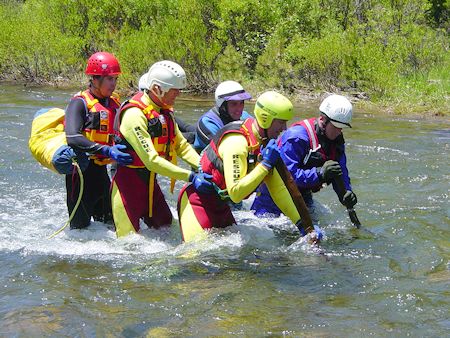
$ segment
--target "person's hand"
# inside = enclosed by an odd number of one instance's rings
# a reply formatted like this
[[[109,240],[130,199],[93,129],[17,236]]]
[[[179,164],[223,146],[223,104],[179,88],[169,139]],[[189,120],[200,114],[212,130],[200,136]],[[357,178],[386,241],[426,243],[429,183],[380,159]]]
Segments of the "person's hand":
[[[312,244],[316,244],[320,242],[323,237],[324,233],[323,232],[318,225],[313,225],[314,229],[314,231],[312,231],[310,236],[309,241]],[[300,220],[295,224],[299,231],[302,237],[308,235],[303,226],[301,220]]]
[[[357,204],[357,198],[354,192],[349,190],[347,190],[342,199],[341,203],[345,206],[350,209],[354,207],[353,206]]]
[[[127,147],[124,145],[118,144],[120,145],[115,145],[110,147],[106,146],[103,149],[103,154],[108,157],[109,157],[115,161],[120,165],[126,165],[131,164],[133,160],[131,155],[127,153],[123,152]]]
[[[321,176],[322,182],[329,184],[331,183],[333,179],[337,177],[342,176],[342,170],[338,162],[331,160],[327,160],[323,165],[319,171],[319,175]]]
[[[314,233],[312,237],[315,239],[314,242],[315,243],[317,243],[321,241],[323,237],[324,233],[323,232],[318,225],[314,225]]]
[[[263,159],[261,162],[264,166],[270,170],[274,167],[277,161],[280,160],[280,152],[275,140],[271,139],[264,148],[262,146],[261,150],[261,154]]]
[[[210,180],[212,179],[212,175],[204,173],[199,173],[191,172],[190,176],[189,177],[189,182],[192,182],[196,190],[202,193],[214,193],[215,191],[214,187],[211,181]]]

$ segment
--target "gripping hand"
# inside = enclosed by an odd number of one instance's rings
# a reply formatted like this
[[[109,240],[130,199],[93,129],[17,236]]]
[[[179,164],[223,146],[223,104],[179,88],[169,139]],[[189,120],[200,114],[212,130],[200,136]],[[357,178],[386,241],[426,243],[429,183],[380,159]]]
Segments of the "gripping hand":
[[[277,161],[280,160],[280,151],[274,139],[271,139],[266,146],[267,147],[261,148],[261,154],[263,159],[261,162],[264,166],[270,170],[274,167]]]
[[[342,199],[341,203],[348,208],[353,208],[354,204],[355,206],[357,202],[357,198],[354,192],[349,190],[347,190]]]
[[[189,177],[189,182],[192,182],[196,190],[202,193],[211,193],[215,192],[214,186],[210,180],[212,179],[212,175],[204,173],[199,173],[191,172],[190,176]]]
[[[106,156],[109,157],[115,161],[120,165],[126,165],[131,164],[133,160],[131,155],[122,151],[126,150],[126,146],[124,145],[118,144],[120,145],[116,145],[109,147],[110,146],[106,146],[102,149],[102,153]]]
[[[324,233],[323,232],[318,225],[313,225],[314,229],[313,233],[312,231],[312,236],[311,238],[313,243],[317,243],[321,241],[323,237]],[[304,228],[302,224],[301,220],[300,220],[295,224],[299,231],[302,237],[307,235],[307,233]]]
[[[329,160],[324,163],[319,172],[319,174],[321,177],[323,182],[330,184],[334,178],[341,176],[342,176],[342,170],[338,162],[331,160]]]

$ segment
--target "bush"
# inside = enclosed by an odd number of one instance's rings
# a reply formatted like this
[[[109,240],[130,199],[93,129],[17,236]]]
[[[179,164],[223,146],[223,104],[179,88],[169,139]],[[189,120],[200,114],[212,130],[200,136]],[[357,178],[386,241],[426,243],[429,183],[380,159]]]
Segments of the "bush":
[[[445,20],[448,16],[448,6],[441,1],[427,0],[395,1],[377,0],[368,2],[333,0],[155,0],[99,0],[94,2],[87,0],[35,0],[19,1],[7,0],[0,3],[0,31],[0,77],[30,82],[53,82],[61,78],[77,81],[82,75],[87,58],[94,52],[101,50],[111,52],[118,57],[123,71],[119,84],[124,89],[136,86],[137,80],[156,60],[169,59],[178,62],[185,68],[188,75],[189,91],[213,91],[218,82],[227,79],[234,79],[251,85],[259,90],[274,88],[289,92],[311,89],[315,90],[364,92],[374,100],[392,100],[410,102],[409,94],[425,102],[448,102],[448,24]]]

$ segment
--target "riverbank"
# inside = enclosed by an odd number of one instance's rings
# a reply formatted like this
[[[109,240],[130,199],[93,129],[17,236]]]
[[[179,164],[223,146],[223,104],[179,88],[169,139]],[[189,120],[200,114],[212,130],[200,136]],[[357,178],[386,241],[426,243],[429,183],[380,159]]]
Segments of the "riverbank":
[[[375,115],[401,116],[404,117],[426,119],[445,119],[450,118],[450,107],[449,96],[439,104],[431,104],[423,102],[417,102],[410,100],[406,97],[402,100],[385,100],[371,101],[367,94],[363,92],[347,91],[335,91],[348,97],[357,109],[361,109]],[[293,93],[288,93],[276,88],[262,88],[258,86],[247,85],[246,88],[253,94],[253,103],[257,96],[266,90],[273,89],[282,92],[290,98],[295,105],[318,106],[323,98],[332,93],[328,91],[321,92],[313,89],[309,89],[297,90]],[[9,80],[0,81],[0,84],[20,85],[26,87],[48,87],[66,89],[71,90],[75,92],[80,90],[86,86],[87,80],[83,75],[77,79],[66,79],[60,78],[55,81],[47,81],[41,80],[28,83]],[[182,94],[179,99],[186,101],[214,101],[214,93],[200,93],[193,90],[187,90],[182,92]],[[125,98],[130,97],[137,88],[137,83],[130,82],[128,86],[118,85],[118,92],[121,98]]]
[[[298,102],[322,97],[327,92],[344,93],[355,101],[374,104],[387,114],[401,115],[450,116],[450,55],[449,51],[450,11],[446,3],[432,0],[349,2],[312,0],[308,1],[213,0],[209,1],[163,0],[138,0],[120,3],[110,0],[97,1],[45,0],[10,1],[0,4],[0,13],[4,19],[0,21],[0,80],[12,80],[61,86],[68,80],[70,86],[83,87],[86,81],[83,77],[86,60],[96,51],[107,51],[116,55],[122,70],[119,86],[125,97],[137,84],[137,79],[156,61],[168,58],[181,64],[188,75],[189,93],[211,93],[220,81],[231,79],[238,81],[255,96],[268,89],[277,89]],[[25,40],[22,32],[27,32]]]

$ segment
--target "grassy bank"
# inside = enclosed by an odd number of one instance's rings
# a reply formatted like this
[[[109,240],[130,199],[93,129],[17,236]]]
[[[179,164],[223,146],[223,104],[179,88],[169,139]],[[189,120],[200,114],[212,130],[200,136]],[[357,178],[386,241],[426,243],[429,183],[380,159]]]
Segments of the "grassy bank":
[[[84,83],[83,71],[86,60],[94,51],[105,50],[114,53],[120,61],[123,71],[119,86],[125,92],[136,86],[138,77],[154,62],[161,59],[171,59],[182,64],[188,74],[189,90],[193,92],[212,92],[219,81],[232,79],[242,82],[252,93],[256,94],[270,88],[277,89],[297,100],[318,96],[326,92],[344,92],[357,98],[383,106],[394,114],[411,114],[450,115],[449,95],[450,91],[449,15],[448,0],[384,0],[362,1],[338,0],[230,0],[99,0],[94,3],[87,0],[34,0],[20,1],[4,0],[0,6],[0,79],[30,83],[75,84]]]

